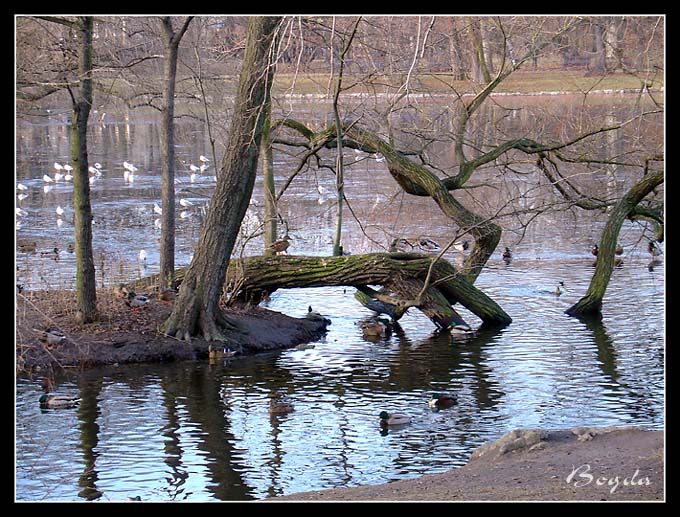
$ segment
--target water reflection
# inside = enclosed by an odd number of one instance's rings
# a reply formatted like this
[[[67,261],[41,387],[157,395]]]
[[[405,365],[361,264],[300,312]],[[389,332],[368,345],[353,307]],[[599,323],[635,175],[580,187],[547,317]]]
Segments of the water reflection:
[[[310,305],[333,321],[328,335],[311,350],[293,350],[214,362],[109,367],[52,378],[53,390],[83,398],[78,409],[40,411],[37,402],[43,378],[19,377],[16,396],[16,498],[22,500],[121,500],[139,495],[143,500],[249,500],[313,489],[384,482],[463,466],[476,446],[515,428],[632,424],[658,429],[664,428],[664,266],[648,269],[644,227],[628,222],[623,225],[624,266],[615,270],[604,301],[605,313],[600,322],[568,318],[563,312],[586,292],[592,273],[590,247],[598,239],[606,220],[603,215],[568,211],[548,213],[520,232],[508,231],[476,284],[509,312],[514,322],[504,329],[477,329],[472,336],[454,337],[441,333],[417,311],[407,313],[389,337],[367,342],[355,322],[372,314],[357,303],[350,288],[295,289],[273,293],[269,308],[302,317]],[[94,127],[92,159],[102,163],[102,174],[93,187],[98,285],[106,285],[155,272],[158,265],[158,231],[152,206],[160,197],[157,130],[151,120],[128,124],[114,122]],[[64,162],[68,154],[68,134],[60,124],[30,127],[17,142],[17,177],[29,187],[19,205],[27,211],[16,237],[37,242],[37,251],[16,254],[20,279],[30,289],[73,285],[74,259],[67,246],[72,242],[72,186],[58,182],[45,194],[41,177],[54,161]],[[379,161],[352,157],[346,192],[363,226],[349,219],[344,246],[353,253],[385,249],[397,234],[409,238],[423,235],[446,243],[453,229],[432,224],[441,213],[430,201],[401,195]],[[334,220],[331,201],[319,202],[319,184],[332,190],[333,176],[322,171],[294,182],[279,209],[292,230],[291,254],[329,254]],[[183,162],[178,193],[193,203],[188,217],[177,217],[177,265],[188,264],[214,183],[207,173],[191,182],[189,165],[208,149],[202,128],[188,122],[178,124],[178,155]],[[527,210],[551,197],[528,163],[516,178],[504,180],[484,201],[491,211],[508,193],[519,195]],[[381,435],[377,414],[383,410],[409,413],[414,423]],[[451,408],[433,413],[426,403],[432,392],[454,392],[459,402]],[[284,416],[269,416],[268,400],[279,393],[292,401],[296,410]],[[259,182],[249,211],[254,225],[262,219]],[[123,180],[123,160],[139,167],[133,183]],[[253,238],[242,250],[247,254],[261,249],[261,241]],[[531,122],[522,110],[512,121],[520,127]],[[560,280],[569,290],[558,298],[551,293]],[[625,168],[615,170],[619,188],[627,181]],[[481,322],[462,308],[460,312],[474,328]],[[65,207],[61,225],[56,222],[55,206]],[[512,262],[503,262],[502,249],[512,248]],[[278,181],[285,180],[286,160],[280,164]],[[39,253],[58,245],[58,257]],[[138,261],[140,249],[147,251],[146,265]],[[431,119],[446,124],[450,116]]]

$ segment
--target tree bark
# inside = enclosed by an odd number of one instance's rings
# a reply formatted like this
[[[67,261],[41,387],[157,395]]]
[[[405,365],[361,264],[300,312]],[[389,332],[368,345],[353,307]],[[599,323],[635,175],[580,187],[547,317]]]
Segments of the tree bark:
[[[629,190],[613,208],[602,234],[600,241],[595,272],[585,296],[565,311],[568,315],[577,316],[601,316],[602,301],[610,279],[615,263],[615,250],[618,239],[618,235],[625,219],[641,200],[654,188],[664,181],[664,171],[658,171],[647,175]]]
[[[79,87],[72,93],[73,109],[71,124],[71,157],[74,169],[73,177],[74,236],[74,249],[76,257],[76,279],[77,319],[82,323],[89,323],[97,319],[95,268],[92,249],[92,214],[88,165],[87,132],[88,121],[92,103],[92,37],[93,21],[92,17],[80,17],[74,26],[77,30],[78,40],[78,65]]]
[[[446,260],[440,259],[434,264],[427,288],[421,295],[433,258],[428,255],[413,253],[372,253],[368,254],[336,257],[282,256],[274,257],[252,257],[241,260],[232,260],[227,279],[228,289],[238,290],[238,300],[259,302],[263,293],[270,293],[281,288],[335,286],[353,286],[363,291],[366,285],[382,285],[395,295],[382,297],[375,291],[369,291],[372,297],[393,306],[398,313],[402,313],[410,307],[416,307],[440,327],[446,327],[453,322],[460,323],[464,320],[450,307],[458,302],[489,325],[508,325],[512,320],[495,302],[470,283]]]
[[[219,307],[219,303],[230,258],[240,225],[247,209],[255,181],[263,121],[263,106],[267,91],[271,86],[274,69],[271,53],[275,31],[280,21],[280,17],[253,17],[249,19],[244,60],[236,96],[228,146],[208,212],[193,259],[187,270],[171,314],[162,329],[168,334],[189,341],[193,335],[200,335],[208,341],[228,341],[224,331],[234,327]]]
[[[163,109],[162,113],[160,146],[161,156],[161,200],[163,212],[161,218],[160,267],[160,287],[174,289],[175,285],[174,273],[175,269],[175,189],[174,185],[175,169],[174,130],[174,103],[178,52],[179,44],[192,18],[188,16],[179,32],[175,32],[172,26],[172,17],[167,16],[162,18],[164,52],[165,52],[163,87]]]

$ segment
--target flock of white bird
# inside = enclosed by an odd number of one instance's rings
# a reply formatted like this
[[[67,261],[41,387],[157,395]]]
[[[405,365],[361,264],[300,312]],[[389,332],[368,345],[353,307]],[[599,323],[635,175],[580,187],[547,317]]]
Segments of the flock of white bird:
[[[54,176],[45,173],[42,177],[44,194],[48,192],[57,184],[61,182],[71,182],[73,178],[73,167],[69,164],[62,164],[54,162],[53,167],[55,171]],[[209,167],[210,159],[203,155],[199,155],[200,166],[189,164],[189,181],[193,184]],[[138,168],[134,164],[123,160],[123,180],[128,184],[133,184]],[[90,185],[94,185],[97,179],[102,176],[103,169],[101,163],[97,162],[88,167]],[[180,217],[185,218],[191,215],[190,211],[194,203],[187,199],[182,198],[178,201],[180,206],[187,210],[180,211]],[[17,185],[17,200],[22,201],[27,198],[29,187],[20,181]],[[17,229],[21,228],[21,219],[27,216],[29,212],[17,205],[16,210],[17,219],[16,224]],[[55,209],[58,227],[63,224],[63,217],[66,211],[58,205]],[[162,208],[158,203],[154,203],[153,210],[155,214],[162,215]],[[146,263],[147,253],[143,249],[139,256],[140,262]],[[160,219],[156,218],[153,223],[156,228],[161,228]],[[177,178],[174,183],[181,184],[181,180]],[[214,181],[217,177],[211,176]]]

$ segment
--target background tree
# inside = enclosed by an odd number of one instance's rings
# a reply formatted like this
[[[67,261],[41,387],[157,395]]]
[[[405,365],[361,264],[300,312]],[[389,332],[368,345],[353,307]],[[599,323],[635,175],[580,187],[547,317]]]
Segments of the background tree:
[[[183,22],[179,30],[174,31],[172,17],[165,16],[161,20],[163,31],[164,60],[163,83],[163,106],[161,122],[161,136],[160,140],[161,160],[161,186],[162,214],[160,254],[160,288],[175,289],[175,166],[174,110],[175,100],[175,91],[178,51],[179,44],[193,17],[189,16]]]

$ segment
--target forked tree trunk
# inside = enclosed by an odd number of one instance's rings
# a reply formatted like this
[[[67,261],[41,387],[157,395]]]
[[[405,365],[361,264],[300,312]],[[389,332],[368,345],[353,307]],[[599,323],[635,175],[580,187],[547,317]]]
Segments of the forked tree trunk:
[[[614,207],[604,228],[599,245],[599,249],[595,271],[587,292],[578,302],[565,311],[568,315],[577,316],[601,316],[602,301],[604,296],[615,265],[615,250],[620,230],[624,221],[628,215],[645,196],[654,188],[664,181],[664,171],[657,172],[648,174],[628,191]]]
[[[234,327],[219,306],[228,265],[241,222],[247,209],[255,181],[263,121],[263,103],[273,78],[273,61],[271,53],[274,36],[280,17],[253,17],[249,20],[245,54],[235,104],[227,150],[211,203],[193,260],[187,270],[171,314],[162,329],[168,334],[187,340],[197,334],[209,341],[228,341],[224,331]]]

